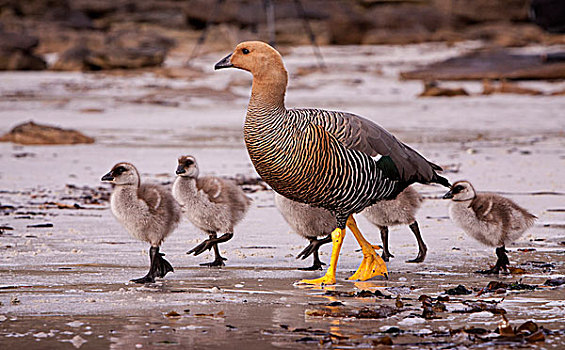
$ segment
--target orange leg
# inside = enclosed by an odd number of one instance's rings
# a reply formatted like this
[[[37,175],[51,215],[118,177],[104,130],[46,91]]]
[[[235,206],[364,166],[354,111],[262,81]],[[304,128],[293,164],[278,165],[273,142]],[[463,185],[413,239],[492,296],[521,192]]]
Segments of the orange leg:
[[[364,281],[376,276],[383,276],[388,277],[386,264],[380,256],[375,252],[375,248],[367,241],[359,230],[353,216],[349,216],[347,223],[347,227],[352,231],[362,250],[363,254],[363,259],[356,273],[349,278],[349,280],[359,280]]]
[[[343,241],[345,237],[346,230],[344,229],[336,228],[331,235],[333,244],[331,257],[330,264],[326,273],[323,277],[316,279],[305,279],[300,281],[300,283],[312,284],[319,285],[328,285],[335,284],[336,280],[336,271],[339,255]]]

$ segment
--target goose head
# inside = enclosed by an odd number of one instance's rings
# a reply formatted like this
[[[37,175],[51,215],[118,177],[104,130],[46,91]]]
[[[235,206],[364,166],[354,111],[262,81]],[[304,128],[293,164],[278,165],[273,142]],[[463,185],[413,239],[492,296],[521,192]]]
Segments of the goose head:
[[[474,199],[476,197],[476,193],[473,187],[470,182],[466,181],[458,181],[453,184],[450,190],[442,197],[445,199],[451,199],[454,201],[465,201]]]
[[[178,165],[176,171],[177,175],[182,177],[197,178],[199,174],[199,169],[195,157],[189,155],[187,156],[182,156],[178,158]]]
[[[259,41],[246,41],[237,45],[234,51],[225,57],[214,66],[215,70],[226,68],[236,68],[248,71],[253,74],[254,78],[261,77],[266,77],[278,73],[284,72],[284,79],[287,76],[282,57],[278,51],[266,43]]]
[[[140,182],[139,174],[136,168],[132,164],[124,162],[122,162],[113,166],[113,167],[108,173],[103,176],[101,180],[112,183],[116,185],[134,185],[139,186]]]

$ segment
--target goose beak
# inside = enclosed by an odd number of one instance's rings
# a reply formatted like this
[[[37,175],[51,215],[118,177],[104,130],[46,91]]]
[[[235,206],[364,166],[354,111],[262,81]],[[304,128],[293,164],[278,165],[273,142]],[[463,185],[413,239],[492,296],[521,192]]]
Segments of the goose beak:
[[[453,197],[453,193],[451,190],[449,191],[448,192],[444,194],[442,198],[445,199],[452,199]]]
[[[108,172],[108,173],[104,175],[101,179],[101,181],[113,181],[114,179],[113,174],[112,176],[112,172]]]
[[[184,165],[178,165],[178,166],[175,172],[178,176],[179,175],[186,173],[186,171],[183,166]]]
[[[217,70],[224,68],[228,68],[233,67],[233,63],[232,65],[230,58],[231,60],[232,53],[231,53],[225,57],[217,63],[215,64],[214,69]]]

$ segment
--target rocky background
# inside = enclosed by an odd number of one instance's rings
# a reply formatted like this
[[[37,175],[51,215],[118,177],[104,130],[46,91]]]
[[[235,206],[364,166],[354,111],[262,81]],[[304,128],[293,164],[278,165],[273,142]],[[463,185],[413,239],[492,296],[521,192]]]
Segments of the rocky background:
[[[88,71],[114,69],[133,69],[161,66],[169,54],[176,53],[181,57],[189,58],[202,31],[208,28],[208,36],[200,52],[231,48],[236,42],[247,39],[269,40],[265,12],[261,0],[206,0],[0,0],[0,70],[41,70]],[[535,44],[565,44],[565,35],[547,33],[529,19],[530,0],[338,0],[301,0],[303,7],[297,7],[294,0],[274,0],[277,44],[282,45],[309,44],[309,39],[300,12],[305,15],[320,45],[403,44],[437,41],[483,40],[494,46],[513,47]]]

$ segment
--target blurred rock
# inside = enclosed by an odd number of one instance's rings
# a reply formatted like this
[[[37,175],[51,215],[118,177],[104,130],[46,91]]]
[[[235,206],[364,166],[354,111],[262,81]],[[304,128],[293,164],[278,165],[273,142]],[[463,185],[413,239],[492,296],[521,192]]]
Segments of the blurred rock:
[[[450,0],[451,10],[455,20],[463,24],[471,24],[483,22],[502,21],[527,21],[530,0],[475,0],[471,1],[465,0]]]
[[[30,145],[66,144],[87,144],[94,143],[94,138],[85,135],[77,131],[69,129],[64,129],[45,125],[37,124],[33,122],[27,122],[14,127],[11,131],[0,137],[0,142],[11,142],[19,144]]]
[[[122,32],[112,33],[106,40],[106,45],[93,50],[81,43],[64,52],[53,66],[53,70],[87,71],[92,70],[125,69],[134,69],[159,66],[163,63],[170,48],[174,46],[175,41],[169,38],[153,33],[141,33],[130,31],[120,31]]]
[[[517,55],[503,49],[496,49],[494,50],[481,50],[443,61],[431,64],[426,67],[412,71],[401,73],[401,78],[406,79],[418,79],[430,81],[435,80],[479,80],[488,79],[492,80],[509,79],[515,80],[520,79],[543,79],[556,80],[565,78],[565,62],[545,62],[542,56],[538,55]]]
[[[503,80],[499,85],[489,80],[483,80],[483,90],[482,95],[489,95],[497,93],[505,93],[527,95],[543,95],[543,92],[539,90],[529,88],[525,88],[513,83],[507,82],[509,81]]]
[[[46,64],[44,60],[33,53],[39,42],[37,38],[29,35],[14,33],[8,33],[0,32],[0,70],[42,70],[46,68]]]
[[[418,97],[444,97],[465,96],[469,96],[469,93],[465,89],[461,88],[450,88],[440,87],[437,82],[434,81],[430,82],[424,82],[424,91]]]

